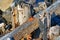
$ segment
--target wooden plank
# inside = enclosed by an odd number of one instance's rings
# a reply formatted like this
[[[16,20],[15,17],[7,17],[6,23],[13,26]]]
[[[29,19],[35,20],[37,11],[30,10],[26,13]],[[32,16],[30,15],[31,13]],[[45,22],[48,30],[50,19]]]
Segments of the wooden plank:
[[[16,29],[2,37],[1,36],[1,40],[5,40],[10,37],[14,37],[16,39],[14,40],[18,40],[22,38],[25,34],[29,34],[35,30],[39,27],[39,20],[35,18],[34,20],[30,22],[28,21],[20,26],[16,28]]]
[[[39,25],[38,20],[34,19],[33,23],[30,25],[28,25],[30,26],[22,30],[16,34],[14,36],[15,40],[19,40],[20,39],[27,34],[29,34],[34,31],[34,30],[38,28]]]

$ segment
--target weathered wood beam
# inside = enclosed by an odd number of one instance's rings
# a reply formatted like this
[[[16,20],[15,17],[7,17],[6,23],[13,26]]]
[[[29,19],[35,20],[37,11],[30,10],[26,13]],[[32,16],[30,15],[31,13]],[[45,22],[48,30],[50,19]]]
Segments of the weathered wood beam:
[[[34,21],[29,22],[29,21],[18,27],[16,29],[2,37],[1,36],[1,40],[5,40],[9,37],[14,37],[16,39],[14,40],[18,40],[22,38],[25,34],[29,34],[35,30],[39,27],[39,20],[37,19],[32,20]]]

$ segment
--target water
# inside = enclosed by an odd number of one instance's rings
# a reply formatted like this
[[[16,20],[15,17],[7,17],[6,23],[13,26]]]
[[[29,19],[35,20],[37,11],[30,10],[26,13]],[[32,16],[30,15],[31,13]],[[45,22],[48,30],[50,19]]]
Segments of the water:
[[[36,0],[36,3],[43,2],[45,1],[43,0]]]

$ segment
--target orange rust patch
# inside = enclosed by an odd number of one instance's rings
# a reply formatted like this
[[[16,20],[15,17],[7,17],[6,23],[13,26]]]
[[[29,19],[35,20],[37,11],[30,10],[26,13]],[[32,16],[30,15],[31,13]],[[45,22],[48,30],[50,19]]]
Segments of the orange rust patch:
[[[34,20],[33,16],[32,18],[31,16],[28,20],[29,22],[30,20],[30,22]]]
[[[29,35],[27,35],[27,40],[31,40],[32,39],[31,34]]]

